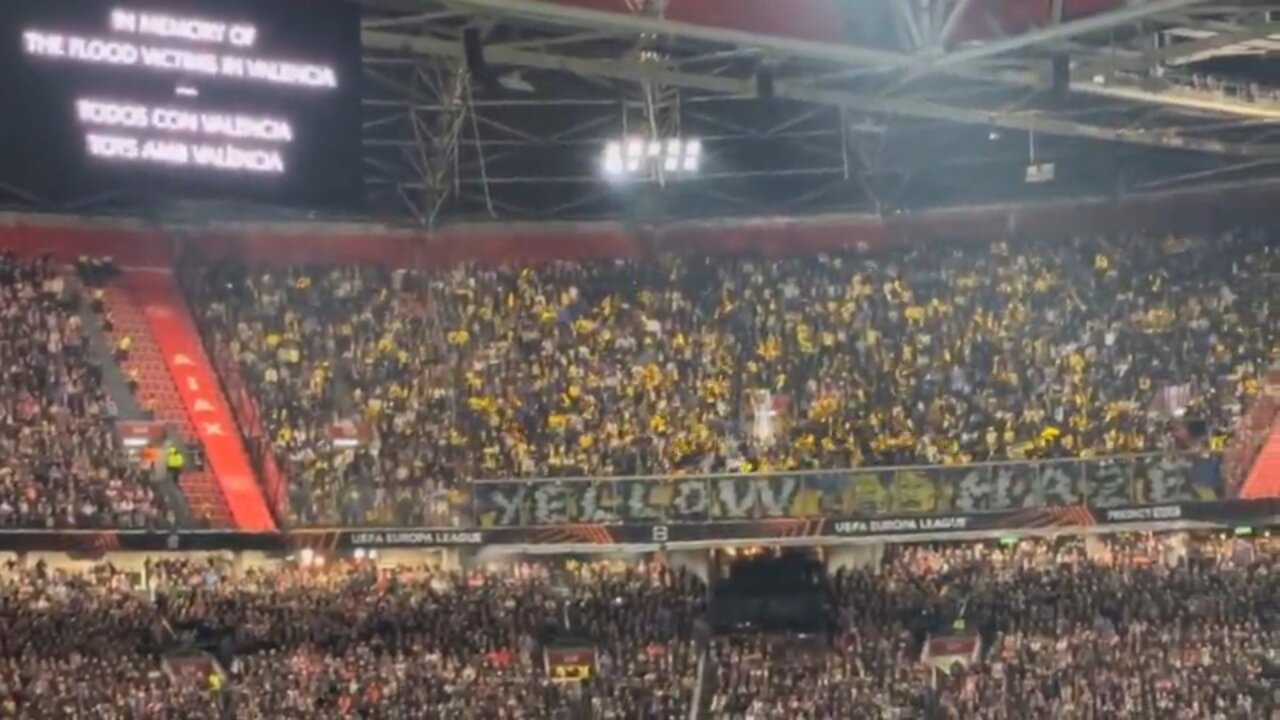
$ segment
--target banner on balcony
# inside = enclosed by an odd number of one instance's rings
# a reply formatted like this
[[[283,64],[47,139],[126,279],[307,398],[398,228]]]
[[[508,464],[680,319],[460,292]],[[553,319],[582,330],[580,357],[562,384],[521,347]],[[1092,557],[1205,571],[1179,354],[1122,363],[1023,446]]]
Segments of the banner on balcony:
[[[1080,505],[1102,508],[1215,499],[1221,497],[1220,462],[1216,456],[1128,456],[1108,459],[987,464],[958,467],[928,467],[812,473],[480,482],[473,487],[474,518],[480,527],[510,527],[592,523],[665,523],[747,519],[937,515]]]
[[[308,547],[316,551],[345,553],[376,548],[455,548],[470,550],[493,546],[507,548],[539,546],[549,551],[582,552],[591,547],[605,552],[620,546],[706,547],[722,543],[764,545],[782,542],[840,542],[846,539],[876,539],[888,542],[957,537],[957,533],[1014,534],[1051,528],[1064,533],[1091,527],[1103,532],[1165,526],[1172,523],[1203,530],[1221,531],[1245,527],[1266,528],[1280,525],[1280,497],[1256,500],[1221,500],[1107,508],[1069,507],[868,518],[817,518],[728,520],[717,522],[666,524],[651,521],[642,523],[564,525],[483,529],[450,528],[392,529],[331,529],[297,530],[287,533],[249,533],[233,531],[61,530],[0,529],[0,550],[15,552],[49,551],[94,556],[118,551],[163,553],[224,550],[286,553]]]

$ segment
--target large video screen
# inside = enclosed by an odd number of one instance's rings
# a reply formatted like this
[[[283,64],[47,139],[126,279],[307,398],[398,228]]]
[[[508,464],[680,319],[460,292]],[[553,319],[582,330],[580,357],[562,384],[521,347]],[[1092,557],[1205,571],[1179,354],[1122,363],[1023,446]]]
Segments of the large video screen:
[[[336,0],[5,0],[0,3],[0,181],[8,191],[55,203],[89,202],[118,194],[133,198],[231,199],[313,207],[351,207],[362,193],[361,156],[359,11],[354,4]]]

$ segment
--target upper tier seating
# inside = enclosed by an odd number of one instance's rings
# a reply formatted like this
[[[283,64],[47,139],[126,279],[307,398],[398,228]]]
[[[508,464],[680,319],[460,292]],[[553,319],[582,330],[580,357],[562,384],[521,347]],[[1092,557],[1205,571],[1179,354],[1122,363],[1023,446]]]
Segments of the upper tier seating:
[[[103,390],[101,369],[94,363],[79,313],[80,295],[78,280],[46,259],[30,261],[7,255],[0,257],[0,528],[96,528],[115,527],[138,528],[171,521],[161,498],[146,477],[142,467],[125,456],[112,423],[116,411]]]
[[[466,267],[430,274],[363,267],[301,267],[279,272],[221,266],[202,275],[195,290],[205,332],[237,357],[290,479],[290,509],[299,523],[424,523],[451,501],[449,493],[470,479],[849,467],[858,465],[949,464],[999,459],[1087,456],[1173,449],[1172,418],[1204,420],[1204,435],[1191,444],[1219,449],[1229,441],[1236,416],[1258,391],[1260,374],[1276,351],[1280,316],[1264,276],[1280,267],[1280,255],[1261,233],[1193,240],[1142,237],[954,246],[939,244],[781,259],[661,256],[646,261],[495,269]],[[335,419],[367,419],[372,439],[359,449],[334,448],[328,431]]]

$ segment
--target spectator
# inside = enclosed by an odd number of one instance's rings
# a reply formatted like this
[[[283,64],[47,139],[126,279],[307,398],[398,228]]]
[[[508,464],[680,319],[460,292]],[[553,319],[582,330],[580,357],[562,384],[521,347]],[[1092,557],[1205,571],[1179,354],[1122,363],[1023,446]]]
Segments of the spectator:
[[[120,337],[116,344],[115,359],[117,363],[125,363],[129,358],[133,341],[131,335],[125,334]]]
[[[1144,717],[1231,718],[1273,717],[1280,709],[1259,671],[1278,646],[1276,548],[1268,543],[1206,539],[1192,545],[1191,554],[1175,558],[1161,539],[1148,538],[1140,545],[1122,538],[1110,541],[1108,550],[1090,558],[1079,543],[1024,542],[1012,550],[971,545],[892,549],[880,568],[842,573],[834,579],[834,592],[843,614],[843,631],[831,647],[802,648],[757,636],[717,641],[712,652],[718,688],[712,703],[714,716],[768,718],[901,717]],[[933,671],[919,660],[926,635],[946,632],[958,618],[981,637],[983,653],[976,663],[950,672]]]
[[[185,465],[185,457],[181,449],[175,444],[171,444],[166,453],[166,466],[169,476],[171,482],[177,485]]]
[[[525,565],[504,573],[459,575],[415,569],[381,573],[365,565],[250,573],[235,579],[220,565],[174,561],[153,566],[158,595],[153,605],[109,567],[88,577],[32,572],[11,576],[0,595],[0,699],[21,708],[20,717],[139,717],[165,717],[216,717],[222,694],[234,693],[237,718],[399,717],[553,717],[555,711],[579,706],[568,685],[553,683],[524,638],[546,639],[565,631],[561,620],[568,612],[588,629],[602,659],[599,671],[584,687],[600,717],[685,718],[692,698],[697,657],[688,635],[693,617],[702,610],[702,588],[689,577],[654,566],[582,565],[555,573]],[[206,635],[234,637],[231,683],[215,691],[202,673],[186,684],[157,672],[162,662],[143,629],[166,624],[184,634],[193,628]]]
[[[10,565],[0,576],[0,710],[24,718],[221,718],[231,702],[235,718],[301,720],[325,718],[688,718],[697,694],[700,648],[692,638],[705,607],[703,586],[690,576],[653,564],[601,562],[511,566],[500,571],[453,573],[422,567],[380,571],[364,563],[235,572],[228,562],[170,559],[149,566],[153,601],[134,578],[105,564],[84,575]],[[1262,671],[1280,646],[1278,550],[1271,539],[1134,536],[1092,540],[1024,541],[1013,547],[971,543],[889,548],[875,566],[841,572],[831,579],[833,600],[841,613],[840,630],[832,639],[748,633],[713,640],[704,663],[700,718],[1024,718],[1028,717],[1273,718],[1280,708]],[[983,642],[978,657],[966,666],[935,671],[920,659],[927,637],[945,632],[958,619]],[[208,664],[188,679],[164,653],[174,645],[165,628],[226,648],[217,691],[210,688]],[[581,684],[552,682],[539,648],[564,638],[593,650],[596,673]]]
[[[49,259],[24,261],[7,254],[0,261],[0,419],[0,527],[144,527],[164,520],[166,508],[138,465],[125,456],[109,419],[114,411],[103,390],[101,371],[92,360],[78,311],[80,292]]]
[[[1223,446],[1239,412],[1257,393],[1260,374],[1277,346],[1277,316],[1264,284],[1279,258],[1265,236],[1243,234],[1204,240],[1129,238],[959,246],[903,247],[785,259],[667,257],[587,265],[558,263],[536,268],[459,268],[431,274],[363,268],[294,268],[279,273],[227,267],[208,271],[201,283],[204,328],[232,357],[254,393],[288,479],[290,506],[298,523],[428,524],[453,518],[473,478],[780,470],[1097,455],[1172,450],[1178,442]],[[363,442],[335,445],[333,427],[347,421],[370,429]],[[1204,431],[1175,440],[1169,422],[1184,418]]]

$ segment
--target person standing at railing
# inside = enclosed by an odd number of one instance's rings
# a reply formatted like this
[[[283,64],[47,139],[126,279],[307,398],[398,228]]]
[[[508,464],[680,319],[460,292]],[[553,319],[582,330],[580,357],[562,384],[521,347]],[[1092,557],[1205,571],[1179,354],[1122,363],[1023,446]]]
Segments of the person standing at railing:
[[[167,452],[166,459],[166,465],[170,481],[176,485],[179,481],[180,477],[185,465],[185,457],[181,449],[175,444],[171,444]]]

